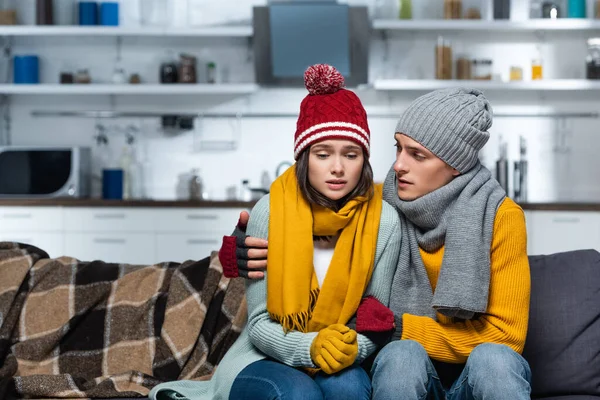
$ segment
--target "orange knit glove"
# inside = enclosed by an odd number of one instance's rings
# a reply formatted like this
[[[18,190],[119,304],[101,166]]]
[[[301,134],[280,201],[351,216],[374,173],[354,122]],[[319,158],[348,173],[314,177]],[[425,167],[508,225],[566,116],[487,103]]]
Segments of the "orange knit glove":
[[[352,365],[357,357],[358,349],[357,332],[342,324],[335,324],[321,330],[312,342],[310,352],[312,360],[321,370],[327,374],[334,374]]]

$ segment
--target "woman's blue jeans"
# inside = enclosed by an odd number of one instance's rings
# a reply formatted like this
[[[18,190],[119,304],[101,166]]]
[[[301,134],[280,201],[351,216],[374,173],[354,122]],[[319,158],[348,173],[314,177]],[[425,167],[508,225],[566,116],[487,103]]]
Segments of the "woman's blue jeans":
[[[425,399],[469,400],[473,399],[502,400],[509,399],[513,400],[530,399],[530,390],[531,372],[528,364],[523,357],[507,346],[488,343],[477,346],[471,353],[462,370],[454,368],[453,376],[449,384],[440,378],[441,367],[462,367],[458,365],[442,364],[439,372],[421,344],[410,340],[398,340],[390,343],[384,347],[376,357],[372,369],[373,400],[404,399],[418,400]]]
[[[275,361],[267,360],[261,360],[251,364],[241,371],[234,381],[229,398],[233,400],[243,399],[262,400],[320,400],[324,399],[367,400],[371,398],[371,383],[368,374],[362,367],[355,365],[333,375],[327,375],[323,373],[319,373],[313,378],[304,372]]]

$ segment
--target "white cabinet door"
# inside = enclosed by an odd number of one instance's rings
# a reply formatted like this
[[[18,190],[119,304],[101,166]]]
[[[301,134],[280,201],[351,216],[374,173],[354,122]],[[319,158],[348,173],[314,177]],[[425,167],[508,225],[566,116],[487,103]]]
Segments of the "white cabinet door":
[[[77,258],[83,261],[88,261],[99,260],[107,262],[138,264],[152,264],[156,262],[154,243],[154,234],[150,233],[102,233],[98,232],[92,233],[75,233],[69,232],[65,234],[65,253],[70,256]]]
[[[157,261],[162,262],[172,261],[177,262],[182,262],[188,260],[199,260],[209,256],[212,251],[219,251],[222,236],[218,236],[213,234],[200,234],[190,233],[188,234],[156,234],[156,243]]]
[[[154,213],[152,210],[144,209],[120,208],[116,207],[112,208],[71,208],[67,207],[64,211],[65,229],[68,232],[139,232],[152,233],[154,229]]]
[[[549,254],[573,250],[584,249],[595,249],[600,251],[600,213],[594,212],[570,212],[548,211],[531,211],[531,217],[532,233],[531,237],[530,254]]]
[[[222,208],[209,208],[201,209],[185,208],[187,209],[167,210],[163,209],[156,212],[155,216],[156,220],[156,228],[157,232],[171,232],[175,233],[190,232],[201,232],[221,234],[230,234],[236,226],[240,212],[244,209]]]
[[[0,232],[10,233],[23,231],[32,232],[59,232],[63,230],[63,216],[61,207],[14,207],[0,207]]]
[[[7,233],[0,232],[0,241],[5,241],[16,242],[33,245],[47,252],[51,258],[56,258],[65,255],[64,248],[64,237],[63,233],[33,232],[24,231],[22,232],[17,232]]]

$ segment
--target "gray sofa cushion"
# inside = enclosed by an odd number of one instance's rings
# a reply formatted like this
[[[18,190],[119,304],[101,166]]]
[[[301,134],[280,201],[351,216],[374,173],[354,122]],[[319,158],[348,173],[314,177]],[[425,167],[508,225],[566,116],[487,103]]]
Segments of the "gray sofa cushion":
[[[594,398],[589,396],[600,396],[600,253],[593,250],[582,250],[543,256],[530,256],[531,278],[531,305],[528,335],[523,355],[530,364],[532,372],[532,397],[537,398],[581,395],[581,399]]]

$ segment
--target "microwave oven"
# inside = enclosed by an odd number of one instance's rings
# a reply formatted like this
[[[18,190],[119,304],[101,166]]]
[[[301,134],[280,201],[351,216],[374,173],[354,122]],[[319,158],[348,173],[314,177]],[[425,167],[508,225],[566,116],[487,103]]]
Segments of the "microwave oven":
[[[89,197],[91,181],[91,149],[83,147],[52,148],[44,147],[10,147],[0,147],[0,198],[78,198]]]

